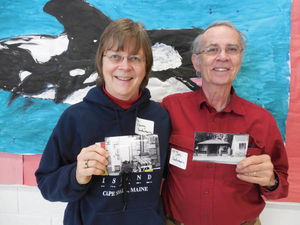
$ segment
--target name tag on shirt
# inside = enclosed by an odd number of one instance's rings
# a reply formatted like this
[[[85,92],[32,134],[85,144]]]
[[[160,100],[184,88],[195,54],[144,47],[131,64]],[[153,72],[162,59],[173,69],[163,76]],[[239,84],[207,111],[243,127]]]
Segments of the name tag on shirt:
[[[172,148],[171,151],[169,163],[184,170],[186,170],[188,155],[188,153]]]
[[[137,117],[136,119],[135,132],[136,134],[140,135],[144,135],[153,134],[154,132],[154,121],[143,119]]]

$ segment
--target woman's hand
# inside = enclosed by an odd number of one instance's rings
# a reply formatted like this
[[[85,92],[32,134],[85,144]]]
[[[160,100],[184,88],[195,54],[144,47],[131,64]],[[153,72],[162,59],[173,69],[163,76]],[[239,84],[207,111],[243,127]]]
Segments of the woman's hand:
[[[107,151],[103,148],[95,144],[81,150],[80,154],[77,157],[77,161],[76,178],[77,182],[82,185],[87,184],[91,179],[93,174],[94,175],[101,175],[105,173],[108,162],[107,158],[109,155]]]

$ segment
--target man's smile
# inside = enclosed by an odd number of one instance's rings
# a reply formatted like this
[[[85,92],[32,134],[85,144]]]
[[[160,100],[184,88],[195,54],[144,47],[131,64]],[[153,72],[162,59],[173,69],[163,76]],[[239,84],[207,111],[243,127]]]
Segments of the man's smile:
[[[220,72],[225,71],[230,70],[227,68],[215,68],[212,70],[217,71],[222,71]]]

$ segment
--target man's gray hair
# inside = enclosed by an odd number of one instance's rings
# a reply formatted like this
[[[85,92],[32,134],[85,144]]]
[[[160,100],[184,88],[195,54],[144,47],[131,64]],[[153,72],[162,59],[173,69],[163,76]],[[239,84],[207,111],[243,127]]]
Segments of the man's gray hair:
[[[237,29],[233,23],[229,21],[217,21],[208,26],[200,35],[198,35],[192,44],[191,49],[192,54],[197,54],[202,46],[201,40],[204,33],[209,29],[213,27],[222,26],[227,26],[233,29],[238,32],[238,33],[240,37],[240,43],[243,50],[245,50],[247,46],[246,42],[244,39],[244,38],[248,39],[246,35]]]

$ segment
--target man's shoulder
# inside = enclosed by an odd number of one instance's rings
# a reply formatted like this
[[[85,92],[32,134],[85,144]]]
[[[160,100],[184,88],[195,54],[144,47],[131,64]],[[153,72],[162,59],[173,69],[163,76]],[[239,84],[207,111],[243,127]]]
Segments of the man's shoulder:
[[[266,109],[261,106],[258,105],[243,98],[240,98],[239,96],[240,102],[244,108],[246,112],[248,112],[253,115],[260,115],[260,116],[264,114],[270,116],[272,116],[270,112]],[[257,112],[258,114],[254,113]]]
[[[181,101],[186,99],[190,99],[191,98],[197,94],[197,91],[192,91],[190,92],[178,93],[167,96],[164,98],[163,98],[162,102],[177,101]]]

